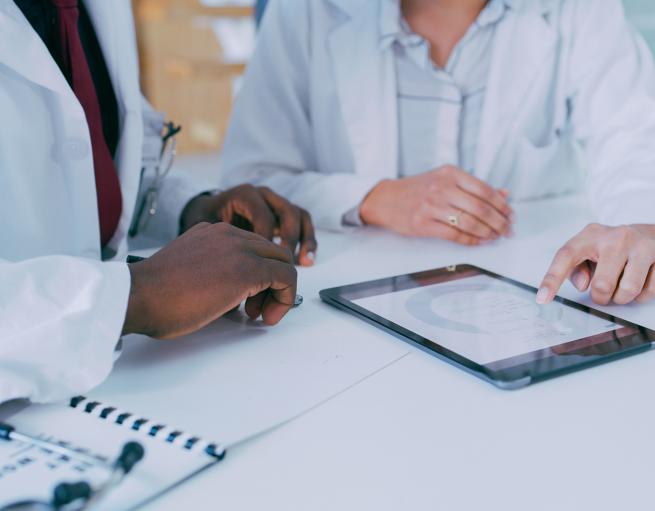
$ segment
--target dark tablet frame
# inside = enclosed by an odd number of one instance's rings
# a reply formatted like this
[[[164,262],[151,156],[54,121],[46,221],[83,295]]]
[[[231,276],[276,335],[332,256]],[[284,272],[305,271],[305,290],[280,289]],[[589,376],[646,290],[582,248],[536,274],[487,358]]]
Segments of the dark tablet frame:
[[[639,325],[558,296],[555,300],[565,305],[608,321],[621,325],[620,329],[568,342],[555,347],[540,350],[487,364],[479,364],[440,345],[436,340],[432,341],[407,329],[356,304],[352,300],[467,278],[479,275],[485,275],[537,294],[537,290],[533,287],[470,264],[463,264],[321,290],[320,297],[325,302],[360,318],[422,349],[504,389],[514,389],[563,374],[649,350],[655,340],[655,332]]]

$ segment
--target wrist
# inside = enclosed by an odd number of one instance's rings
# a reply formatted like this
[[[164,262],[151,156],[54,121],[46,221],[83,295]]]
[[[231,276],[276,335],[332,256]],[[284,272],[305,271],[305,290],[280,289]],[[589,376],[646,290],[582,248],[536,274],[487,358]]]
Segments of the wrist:
[[[148,280],[144,273],[144,262],[128,264],[128,268],[130,272],[131,283],[126,316],[122,331],[122,335],[135,334],[148,334],[147,320],[149,316],[147,310],[147,292],[145,284]]]
[[[393,180],[383,180],[370,190],[362,202],[359,209],[359,215],[363,224],[368,225],[382,225],[382,221],[379,217],[380,205],[384,203],[384,197],[388,189],[392,186]]]

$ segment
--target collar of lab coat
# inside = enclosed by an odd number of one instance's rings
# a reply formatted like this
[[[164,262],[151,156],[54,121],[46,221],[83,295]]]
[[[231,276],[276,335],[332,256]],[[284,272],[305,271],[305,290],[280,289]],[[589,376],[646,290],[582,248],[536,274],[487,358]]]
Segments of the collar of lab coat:
[[[0,54],[0,62],[32,82],[61,94],[70,94],[70,87],[40,37],[31,27],[22,13],[13,0],[0,2]]]
[[[126,48],[130,45],[136,47],[133,36],[134,32],[129,4],[129,0],[121,0],[109,2],[101,0],[86,0],[85,5],[94,26],[119,103],[122,108],[140,108],[140,97],[133,92],[139,90],[136,51]],[[0,62],[35,83],[62,95],[74,98],[72,90],[42,40],[29,24],[20,10],[13,1],[0,2]]]
[[[395,69],[392,52],[387,48],[380,59],[371,56],[380,54],[379,37],[379,1],[373,10],[371,0],[327,0],[346,15],[330,34],[330,44],[337,86],[342,107],[342,113],[351,143],[358,173],[390,178],[397,177],[398,151],[398,131]],[[492,62],[480,130],[475,174],[482,179],[488,178],[499,152],[525,97],[549,55],[553,53],[557,42],[557,34],[549,24],[549,13],[553,8],[554,0],[505,0],[510,9],[497,31],[492,52]]]

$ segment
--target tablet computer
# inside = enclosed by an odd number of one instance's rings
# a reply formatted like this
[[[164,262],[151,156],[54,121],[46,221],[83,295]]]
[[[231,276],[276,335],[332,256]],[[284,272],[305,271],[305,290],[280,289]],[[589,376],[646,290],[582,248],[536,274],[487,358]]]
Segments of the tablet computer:
[[[511,389],[621,357],[650,349],[655,337],[655,332],[630,322],[559,297],[549,305],[537,305],[535,288],[471,265],[458,265],[449,267],[328,289],[319,292],[322,300],[371,323],[502,388]]]

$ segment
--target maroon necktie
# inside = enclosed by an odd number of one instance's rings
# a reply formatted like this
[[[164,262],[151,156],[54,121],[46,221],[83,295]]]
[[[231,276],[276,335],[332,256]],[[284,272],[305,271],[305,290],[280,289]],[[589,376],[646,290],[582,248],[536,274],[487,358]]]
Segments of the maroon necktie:
[[[57,10],[59,42],[59,63],[75,94],[84,110],[89,129],[93,156],[101,239],[101,243],[103,247],[108,243],[116,230],[122,212],[122,199],[120,185],[113,159],[104,137],[101,110],[96,90],[78,30],[79,9],[77,0],[50,0]]]

